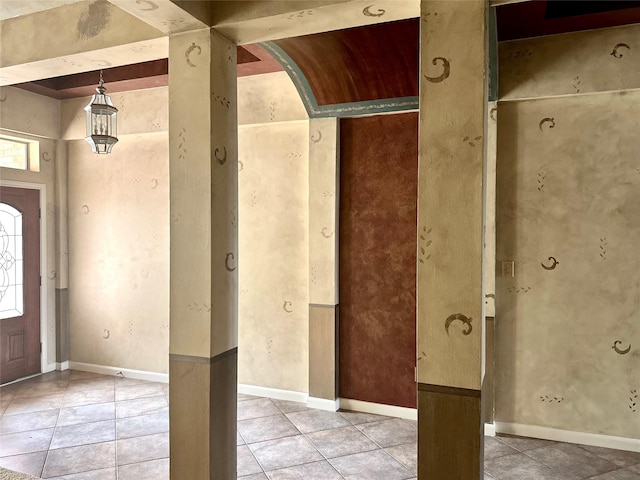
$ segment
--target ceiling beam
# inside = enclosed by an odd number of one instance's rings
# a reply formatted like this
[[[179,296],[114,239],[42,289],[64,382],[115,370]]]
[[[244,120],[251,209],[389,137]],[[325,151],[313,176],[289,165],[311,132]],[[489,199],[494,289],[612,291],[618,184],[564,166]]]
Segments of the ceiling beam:
[[[210,1],[201,1],[141,0],[134,1],[130,0],[108,0],[113,4],[126,12],[167,35],[181,32],[207,28],[210,16]]]
[[[77,3],[0,21],[0,86],[95,70],[101,68],[141,62],[168,57],[168,38],[160,31],[130,15],[105,0]]]

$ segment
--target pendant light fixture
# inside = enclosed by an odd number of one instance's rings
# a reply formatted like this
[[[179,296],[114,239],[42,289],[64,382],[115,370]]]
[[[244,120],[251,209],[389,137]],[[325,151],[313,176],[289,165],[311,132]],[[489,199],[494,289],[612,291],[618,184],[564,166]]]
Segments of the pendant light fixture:
[[[118,110],[113,105],[109,96],[106,93],[101,69],[100,76],[99,87],[95,88],[97,93],[93,95],[90,103],[85,107],[86,117],[86,127],[87,131],[85,140],[90,144],[94,153],[101,154],[106,154],[110,153],[114,145],[118,142],[117,133],[117,114]]]

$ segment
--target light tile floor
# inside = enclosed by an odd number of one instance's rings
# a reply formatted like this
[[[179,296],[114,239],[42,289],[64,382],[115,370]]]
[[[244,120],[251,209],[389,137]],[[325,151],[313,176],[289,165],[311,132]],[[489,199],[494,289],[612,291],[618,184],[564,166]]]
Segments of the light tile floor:
[[[168,385],[76,371],[50,373],[0,388],[0,466],[44,478],[63,480],[164,480],[169,478]],[[335,413],[309,409],[302,404],[265,398],[238,395],[238,478],[246,480],[329,480],[350,479],[373,480],[400,480],[416,478],[416,423],[407,420],[350,412]],[[611,480],[640,480],[640,454],[518,437],[500,436],[485,439],[485,478],[499,480],[563,480],[586,479]]]

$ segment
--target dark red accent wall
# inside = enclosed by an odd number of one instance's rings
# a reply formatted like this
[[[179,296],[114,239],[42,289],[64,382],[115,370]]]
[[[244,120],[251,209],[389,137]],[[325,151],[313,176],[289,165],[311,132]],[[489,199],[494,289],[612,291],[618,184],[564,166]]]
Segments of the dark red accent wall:
[[[339,273],[340,297],[339,366],[339,392],[341,397],[371,402],[416,408],[416,393],[414,374],[416,354],[416,250],[418,113],[406,113],[340,120],[341,161],[340,184],[340,250]]]

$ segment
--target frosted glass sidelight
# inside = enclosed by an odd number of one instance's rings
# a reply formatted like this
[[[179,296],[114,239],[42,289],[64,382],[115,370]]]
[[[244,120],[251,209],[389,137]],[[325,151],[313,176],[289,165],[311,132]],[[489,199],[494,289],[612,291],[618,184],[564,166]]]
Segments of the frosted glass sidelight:
[[[8,204],[0,203],[0,319],[16,317],[22,315],[24,311],[23,292],[23,243],[22,214],[16,209]]]

